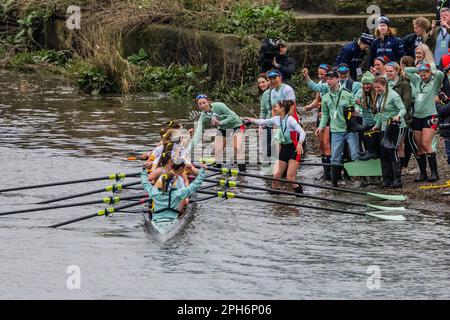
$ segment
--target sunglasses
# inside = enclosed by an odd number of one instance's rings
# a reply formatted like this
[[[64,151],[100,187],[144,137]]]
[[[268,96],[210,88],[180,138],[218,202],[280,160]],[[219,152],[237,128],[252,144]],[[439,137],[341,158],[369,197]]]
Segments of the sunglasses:
[[[388,65],[386,66],[394,67],[397,71],[398,69],[398,68],[396,64],[397,63],[392,62],[390,62],[386,64]]]
[[[199,94],[198,96],[197,94],[196,100],[203,99],[208,99],[208,97],[207,96],[203,94]]]

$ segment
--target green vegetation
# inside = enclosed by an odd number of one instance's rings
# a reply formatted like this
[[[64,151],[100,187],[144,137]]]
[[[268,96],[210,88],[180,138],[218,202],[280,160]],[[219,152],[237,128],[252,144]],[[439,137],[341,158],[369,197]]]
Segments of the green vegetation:
[[[289,41],[295,37],[295,26],[293,12],[286,12],[281,10],[278,4],[274,4],[262,6],[249,2],[242,4],[238,3],[233,6],[229,14],[222,16],[216,22],[211,25],[211,30],[218,32],[237,34],[241,36],[248,35],[252,35],[258,38],[282,38]]]
[[[140,91],[152,93],[167,92],[174,98],[191,97],[199,92],[207,92],[214,98],[224,98],[231,96],[242,101],[249,101],[254,97],[250,92],[258,72],[256,60],[262,39],[268,37],[289,40],[293,39],[295,34],[295,26],[292,12],[281,11],[276,0],[220,0],[169,0],[162,3],[151,0],[80,0],[76,1],[60,0],[7,0],[0,5],[0,18],[8,22],[8,30],[0,38],[0,58],[4,57],[9,48],[14,47],[16,54],[6,59],[6,67],[23,71],[32,71],[39,67],[56,66],[63,73],[71,76],[82,92],[93,94],[124,93]],[[183,65],[171,64],[167,66],[158,65],[150,57],[150,53],[142,49],[126,58],[122,51],[122,31],[143,23],[160,23],[167,22],[184,27],[237,35],[241,39],[240,58],[224,62],[226,70],[232,70],[231,74],[224,75],[220,78],[213,81],[212,72],[202,59],[193,59],[194,63]],[[54,16],[65,12],[67,5],[81,5],[89,13],[83,21],[83,33],[75,33],[77,48],[69,48],[65,51],[59,51],[42,49],[32,37],[47,22],[51,21]],[[117,18],[117,12],[123,13]]]
[[[172,64],[167,67],[159,67],[149,66],[145,68],[139,85],[145,92],[159,93],[164,92],[170,93],[173,98],[182,98],[191,97],[197,93],[204,90],[209,87],[209,78],[207,74],[207,66],[206,64],[200,67],[186,65],[182,66]]]

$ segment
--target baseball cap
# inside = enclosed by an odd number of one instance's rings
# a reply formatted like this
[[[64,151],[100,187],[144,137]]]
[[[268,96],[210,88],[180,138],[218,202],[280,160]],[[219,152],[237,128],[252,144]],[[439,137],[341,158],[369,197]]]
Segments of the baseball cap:
[[[338,73],[348,73],[350,71],[347,64],[343,63],[342,63],[338,65],[337,70]]]
[[[335,70],[331,70],[327,72],[326,77],[337,77],[335,78],[339,77],[339,75],[337,71]]]
[[[272,70],[268,72],[267,75],[268,78],[274,78],[278,76],[281,76],[280,72],[276,70]]]
[[[278,46],[281,45],[285,47],[286,47],[286,42],[284,40],[280,39],[276,42],[277,47]]]
[[[430,64],[422,64],[418,67],[418,71],[430,71],[431,69],[431,68]]]

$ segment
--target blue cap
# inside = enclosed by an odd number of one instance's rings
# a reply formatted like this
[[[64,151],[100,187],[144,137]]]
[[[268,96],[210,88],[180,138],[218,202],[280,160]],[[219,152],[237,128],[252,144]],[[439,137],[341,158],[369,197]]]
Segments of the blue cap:
[[[279,71],[275,70],[272,70],[268,72],[267,75],[268,78],[274,78],[278,76],[281,76],[281,73]]]
[[[430,64],[422,64],[418,67],[418,71],[430,71],[431,69],[431,68]]]
[[[341,64],[339,64],[337,70],[338,73],[348,73],[350,71],[347,64],[343,63]]]

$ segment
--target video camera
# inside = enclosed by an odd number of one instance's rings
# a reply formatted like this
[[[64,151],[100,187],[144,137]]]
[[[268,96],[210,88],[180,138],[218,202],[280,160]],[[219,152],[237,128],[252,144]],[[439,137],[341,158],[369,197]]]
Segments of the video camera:
[[[279,47],[277,43],[277,40],[273,39],[264,39],[261,45],[257,62],[261,72],[265,72],[273,68],[272,62],[275,57],[279,54]]]

